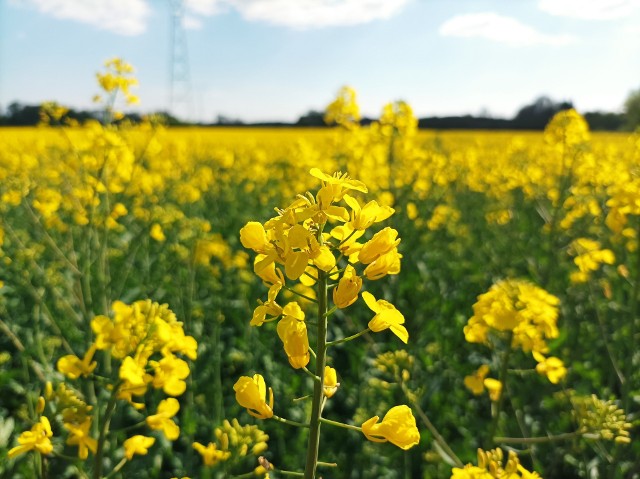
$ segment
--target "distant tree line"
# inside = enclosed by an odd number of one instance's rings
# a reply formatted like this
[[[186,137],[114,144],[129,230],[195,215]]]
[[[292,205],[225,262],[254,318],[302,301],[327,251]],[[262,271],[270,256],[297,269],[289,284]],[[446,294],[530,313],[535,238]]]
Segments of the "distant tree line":
[[[475,116],[471,115],[457,116],[420,118],[418,124],[419,128],[428,129],[476,129],[499,130],[541,130],[557,112],[574,107],[571,101],[556,102],[543,95],[532,103],[521,108],[512,119],[495,118],[485,115]],[[603,112],[585,112],[584,116],[592,131],[613,131],[630,130],[640,126],[640,89],[629,95],[623,113]],[[239,119],[219,115],[215,123],[196,123],[202,126],[249,126],[288,127],[292,126],[305,127],[325,127],[324,112],[312,110],[300,117],[295,123],[279,122],[262,122],[246,123]],[[0,126],[33,126],[40,122],[40,107],[13,102],[9,105],[4,115],[0,114]],[[103,117],[101,111],[79,111],[70,109],[64,117],[81,123],[90,119],[99,120]],[[174,126],[195,124],[183,122],[165,111],[153,114],[167,125]],[[120,121],[139,122],[143,119],[138,113],[129,113]],[[361,124],[366,125],[375,120],[363,117]]]

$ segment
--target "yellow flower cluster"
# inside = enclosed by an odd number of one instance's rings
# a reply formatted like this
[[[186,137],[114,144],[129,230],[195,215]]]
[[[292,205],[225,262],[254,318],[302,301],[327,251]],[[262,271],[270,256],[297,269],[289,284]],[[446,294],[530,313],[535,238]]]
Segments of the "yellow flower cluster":
[[[505,463],[503,451],[499,448],[488,451],[478,449],[477,458],[478,456],[477,465],[468,464],[462,468],[453,468],[452,472],[451,479],[543,479],[535,472],[530,472],[520,464],[518,457],[514,451],[510,450]]]
[[[526,352],[533,351],[544,353],[548,352],[547,339],[557,338],[559,333],[557,325],[559,299],[538,287],[524,280],[502,280],[493,285],[488,292],[480,295],[477,302],[473,306],[474,315],[470,318],[464,329],[465,339],[472,343],[480,343],[491,346],[491,338],[490,333],[508,333],[512,334],[510,346],[514,348],[520,348]]]
[[[253,314],[250,324],[258,327],[278,320],[276,330],[290,364],[295,369],[305,369],[311,358],[305,312],[297,301],[278,304],[278,295],[283,288],[319,304],[319,322],[326,322],[334,311],[349,307],[361,297],[373,314],[366,330],[332,343],[336,344],[352,340],[364,333],[389,330],[406,344],[409,337],[404,317],[389,301],[375,298],[368,290],[361,293],[363,278],[374,280],[399,273],[402,255],[397,250],[400,240],[395,229],[386,227],[375,233],[364,243],[357,242],[370,227],[389,218],[395,210],[374,200],[363,205],[354,195],[369,191],[364,183],[340,173],[329,175],[314,167],[309,173],[323,183],[316,194],[299,195],[295,201],[285,208],[276,210],[278,215],[263,223],[250,221],[240,230],[240,240],[243,246],[256,252],[254,271],[269,288],[266,301],[260,301]],[[419,443],[420,436],[409,406],[396,406],[388,411],[381,423],[377,415],[363,423],[360,429],[367,438],[376,442],[390,442],[405,450]],[[259,373],[252,377],[242,376],[234,385],[237,402],[253,416],[262,419],[274,418],[274,393]],[[321,339],[316,352],[317,374],[321,389],[316,390],[324,399],[317,398],[316,420],[321,421],[321,401],[334,395],[339,387],[338,375],[335,369],[325,365],[326,339]],[[303,295],[286,283],[298,279],[304,286],[319,285],[316,296],[312,290]],[[335,281],[332,294],[333,307],[329,309],[327,278]],[[326,325],[317,331],[320,338],[326,338]],[[359,275],[357,269],[360,264],[363,270]]]
[[[132,66],[119,58],[114,58],[105,62],[106,73],[97,73],[96,76],[99,84],[103,91],[108,94],[114,94],[120,91],[124,96],[127,104],[135,104],[139,102],[139,98],[130,92],[131,87],[138,85],[137,79],[132,76],[134,71]],[[95,97],[94,101],[99,102],[101,97]]]
[[[609,249],[603,249],[598,241],[586,238],[578,238],[571,243],[570,252],[575,255],[574,262],[578,268],[578,272],[572,272],[570,278],[573,283],[583,283],[588,281],[592,272],[597,271],[603,263],[611,265],[615,263],[615,254]]]
[[[356,101],[356,93],[354,89],[347,86],[341,88],[337,95],[335,100],[326,108],[324,119],[325,123],[330,124],[335,124],[348,129],[353,129],[359,127],[360,113],[359,107]]]
[[[233,458],[236,461],[250,454],[257,457],[264,453],[268,447],[267,442],[270,437],[254,425],[248,425],[242,426],[235,418],[232,421],[224,420],[222,425],[214,430],[215,438],[215,442],[209,442],[206,446],[198,442],[193,442],[193,448],[201,455],[204,465],[210,467],[214,466],[218,463],[228,461]]]
[[[362,274],[367,279],[376,280],[390,274],[399,274],[401,256],[396,248],[400,242],[397,231],[389,227],[382,229],[363,245],[357,242],[369,227],[390,217],[394,209],[380,205],[374,200],[361,207],[357,199],[349,195],[350,191],[368,192],[364,184],[340,174],[329,176],[314,168],[310,174],[324,183],[316,195],[301,196],[286,208],[278,211],[278,215],[265,223],[249,222],[240,231],[241,243],[258,254],[254,266],[255,273],[270,287],[267,300],[255,309],[251,324],[257,326],[280,319],[277,330],[290,363],[296,370],[306,366],[310,358],[305,314],[297,302],[290,302],[283,307],[275,301],[286,280],[300,280],[305,284],[315,284],[318,270],[336,277],[339,273],[334,250],[341,257],[346,257],[350,260],[333,292],[334,305],[338,308],[346,308],[356,301],[362,286],[362,277],[357,275],[354,267],[358,262],[366,266]],[[374,333],[389,329],[406,343],[408,338],[402,314],[391,304],[383,300],[377,300],[367,291],[361,295],[369,308],[375,313],[368,326]],[[329,232],[323,232],[325,224],[330,220],[340,223]],[[339,205],[343,200],[347,207]]]
[[[588,439],[615,441],[616,443],[627,444],[631,443],[630,431],[633,426],[629,421],[624,411],[611,400],[602,400],[595,395],[587,396],[582,396],[573,394],[569,397],[574,408],[574,416],[578,424],[578,430],[581,435]]]
[[[156,389],[162,389],[168,396],[179,396],[185,392],[186,380],[190,372],[187,362],[176,355],[181,354],[195,361],[197,354],[197,343],[193,337],[185,335],[182,324],[168,307],[148,300],[141,300],[129,305],[119,301],[112,303],[113,318],[100,315],[92,320],[91,326],[96,338],[82,358],[75,355],[65,355],[57,361],[57,370],[71,380],[90,377],[99,364],[92,359],[98,350],[108,351],[111,357],[120,361],[116,379],[108,386],[113,398],[125,400],[137,409],[143,409],[146,404],[134,401],[134,396],[143,396],[150,386]],[[48,384],[46,396],[54,402],[63,419],[63,425],[69,434],[66,444],[78,446],[78,458],[86,459],[89,451],[95,454],[98,447],[97,439],[91,437],[92,417],[90,413],[92,409],[71,389],[66,384],[60,383],[55,393]],[[150,429],[160,431],[168,440],[173,441],[179,437],[180,430],[174,419],[180,408],[178,400],[173,397],[160,400],[155,413],[147,415],[145,422]],[[125,456],[129,460],[136,454],[144,454],[156,439],[137,434],[124,442]],[[115,408],[115,401],[110,407]]]
[[[135,407],[139,408],[143,405],[133,402],[133,396],[140,396],[145,394],[149,385],[162,390],[170,396],[178,396],[185,392],[189,368],[187,362],[175,355],[182,354],[194,361],[197,356],[197,342],[193,337],[185,335],[182,322],[178,321],[175,315],[166,304],[162,305],[148,300],[140,300],[130,305],[117,301],[112,304],[113,318],[101,315],[94,318],[90,324],[96,337],[94,349],[109,351],[113,357],[122,360],[119,371],[120,384],[118,398],[127,400]],[[67,368],[60,369],[60,362],[58,366],[61,372],[68,374]],[[161,358],[157,360],[151,358],[160,353]]]

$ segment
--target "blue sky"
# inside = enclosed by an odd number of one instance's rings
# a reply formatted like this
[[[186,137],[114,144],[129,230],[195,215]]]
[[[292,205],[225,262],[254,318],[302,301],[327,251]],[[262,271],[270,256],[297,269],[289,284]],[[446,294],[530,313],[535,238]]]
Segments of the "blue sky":
[[[640,0],[185,0],[184,23],[188,47],[192,98],[191,107],[179,106],[178,115],[211,122],[220,114],[249,121],[270,120],[294,120],[311,109],[323,109],[343,84],[356,88],[363,115],[377,116],[385,102],[401,99],[409,102],[418,116],[449,115],[487,111],[496,116],[512,116],[518,108],[544,94],[556,100],[572,100],[579,110],[619,111],[630,90],[640,88]],[[76,108],[91,108],[91,97],[98,92],[95,75],[105,60],[118,55],[134,65],[140,84],[141,111],[167,109],[169,102],[170,0],[0,0],[0,107],[5,107],[14,100],[32,104],[52,99]]]

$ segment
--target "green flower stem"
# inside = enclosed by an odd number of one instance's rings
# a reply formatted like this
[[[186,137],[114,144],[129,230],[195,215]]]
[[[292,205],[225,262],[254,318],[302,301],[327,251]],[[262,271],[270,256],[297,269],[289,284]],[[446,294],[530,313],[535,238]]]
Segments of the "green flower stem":
[[[294,294],[303,298],[311,302],[317,303],[318,301],[315,299],[301,293],[286,285],[283,285],[283,287]]]
[[[311,275],[307,272],[306,271],[302,274],[308,277],[314,281],[316,281],[319,279]]]
[[[318,459],[320,435],[321,417],[324,394],[324,372],[326,364],[326,349],[328,297],[327,287],[328,281],[328,274],[318,269],[317,293],[318,315],[316,354],[316,376],[323,379],[320,381],[314,381],[314,386],[312,402],[310,425],[310,430],[304,476],[305,479],[315,479],[316,468]],[[323,243],[322,232],[323,228],[322,225],[318,228],[317,239],[321,246]]]
[[[326,343],[327,347],[329,346],[333,346],[346,342],[350,341],[359,337],[371,331],[369,328],[368,328],[364,330],[351,336],[343,338],[339,340],[337,340],[331,341]]]
[[[309,368],[304,367],[301,369],[315,381],[313,382],[316,382],[321,381],[321,377],[317,376],[308,369]]]
[[[337,306],[335,306],[333,307],[325,313],[325,317],[328,318],[330,316],[338,309]]]
[[[504,402],[504,398],[506,393],[506,382],[509,370],[508,365],[512,350],[513,331],[508,331],[505,343],[507,347],[503,355],[502,360],[501,368],[499,376],[499,380],[502,386],[499,399],[498,399],[490,427],[490,432],[489,437],[490,441],[493,441],[493,437],[495,436],[498,426],[500,416]]]
[[[308,428],[310,427],[309,424],[300,423],[300,422],[293,421],[283,418],[280,417],[276,415],[274,415],[270,418],[281,423],[297,427]]]
[[[414,394],[412,394],[404,383],[401,383],[401,387],[404,394],[408,401],[409,401],[420,418],[432,435],[435,441],[442,451],[454,462],[456,466],[461,468],[465,466],[459,458],[451,448],[420,406],[417,401]]]
[[[632,293],[630,300],[629,312],[630,314],[629,321],[630,329],[628,337],[633,339],[630,342],[632,348],[628,357],[632,357],[635,350],[633,343],[637,335],[638,314],[640,289],[640,247],[636,252],[634,278]],[[625,411],[629,411],[631,399],[631,382],[629,379],[633,374],[633,369],[634,361],[628,359],[624,365],[624,376],[621,380],[621,384],[622,406]],[[635,218],[636,222],[636,238],[640,233],[640,218]]]
[[[337,467],[337,463],[332,463],[322,462],[318,461],[317,464],[318,466],[323,467]]]
[[[563,441],[573,439],[581,435],[577,432],[565,433],[556,435],[537,437],[524,438],[508,437],[494,437],[493,439],[494,443],[513,444],[536,444],[554,442],[559,441]]]
[[[144,420],[137,423],[123,428],[117,429],[117,432],[126,432],[142,427],[146,425],[146,420]]]
[[[310,396],[312,395],[306,395],[301,397],[295,398],[291,401],[296,402],[306,400],[312,397]]]
[[[359,230],[355,229],[351,232],[351,233],[338,244],[338,247],[342,246],[345,243]]]
[[[300,472],[290,471],[274,468],[273,467],[273,471],[285,476],[304,477],[305,477],[305,474]]]
[[[346,429],[354,430],[355,431],[362,432],[362,428],[357,426],[347,424],[335,421],[330,420],[325,418],[320,418],[320,421],[327,424],[338,427]]]
[[[118,382],[114,386],[101,423],[100,424],[100,429],[96,453],[95,456],[94,479],[102,479],[103,462],[104,446],[111,418],[116,409],[117,396],[122,382]]]
[[[114,477],[122,468],[126,463],[128,458],[124,457],[114,468],[104,479],[108,479]]]

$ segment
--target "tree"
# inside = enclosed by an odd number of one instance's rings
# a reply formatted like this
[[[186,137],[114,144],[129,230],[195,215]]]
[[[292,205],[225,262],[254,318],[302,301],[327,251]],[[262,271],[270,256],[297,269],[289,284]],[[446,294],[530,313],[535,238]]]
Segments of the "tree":
[[[627,126],[632,129],[640,127],[640,88],[631,92],[627,98],[624,105],[624,109],[627,119]]]
[[[543,96],[537,99],[531,104],[521,108],[513,120],[515,128],[523,129],[542,130],[553,116],[560,111],[573,108],[572,103],[566,101],[559,103],[553,102],[549,97]]]

